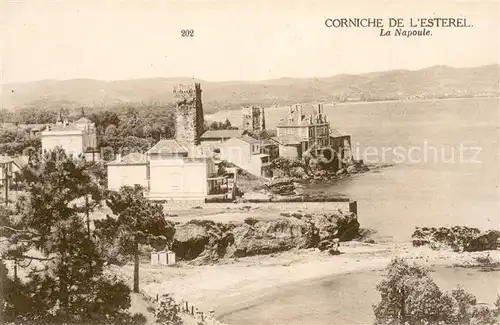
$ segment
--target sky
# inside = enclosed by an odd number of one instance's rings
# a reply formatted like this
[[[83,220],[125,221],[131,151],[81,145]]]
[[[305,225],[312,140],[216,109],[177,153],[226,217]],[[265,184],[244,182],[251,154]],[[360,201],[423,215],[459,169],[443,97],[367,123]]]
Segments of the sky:
[[[229,1],[120,1],[116,0],[60,1],[11,1],[1,0],[0,5],[0,50],[1,84],[48,79],[63,79],[86,78],[108,80],[117,80],[156,77],[193,77],[209,81],[240,80],[258,80],[287,77],[324,77],[344,73],[353,74],[394,69],[420,69],[435,65],[462,67],[477,66],[499,62],[500,24],[500,6],[498,1],[465,2],[355,1]],[[326,28],[325,18],[351,18],[400,18],[443,17],[466,18],[470,28],[433,28],[431,37],[382,37],[378,28]],[[182,29],[193,29],[194,37],[181,37]]]

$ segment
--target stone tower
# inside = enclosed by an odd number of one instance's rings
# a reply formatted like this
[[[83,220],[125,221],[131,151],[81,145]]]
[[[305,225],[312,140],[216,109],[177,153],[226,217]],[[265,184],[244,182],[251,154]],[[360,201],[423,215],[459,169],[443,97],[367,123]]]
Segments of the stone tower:
[[[260,131],[265,129],[265,120],[264,107],[258,106],[252,106],[250,107],[243,107],[242,111],[242,115],[243,129],[253,132]]]
[[[189,143],[193,145],[199,145],[199,140],[204,130],[204,119],[201,95],[201,87],[200,83],[196,83],[193,85],[179,84],[174,86],[173,94],[176,103],[175,118],[175,140]]]
[[[289,107],[289,114],[288,118],[287,125],[301,125],[304,116],[303,113],[303,109],[301,104],[295,104]]]

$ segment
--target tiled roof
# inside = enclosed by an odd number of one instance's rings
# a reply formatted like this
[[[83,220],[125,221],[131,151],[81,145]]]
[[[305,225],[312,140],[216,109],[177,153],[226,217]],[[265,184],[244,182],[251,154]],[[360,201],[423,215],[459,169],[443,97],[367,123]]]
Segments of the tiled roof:
[[[261,142],[260,140],[256,139],[244,134],[240,137],[237,137],[240,139],[248,143],[252,144],[256,144]]]
[[[186,154],[188,153],[188,149],[183,146],[182,144],[177,141],[173,139],[167,139],[165,140],[160,140],[160,141],[145,153],[150,154],[157,154],[161,153],[178,154]]]
[[[1,164],[5,163],[12,162],[14,161],[12,157],[4,156],[0,156],[0,162]]]
[[[117,159],[108,163],[108,165],[118,165],[125,164],[129,165],[140,164],[144,164],[147,162],[146,157],[144,154],[134,152],[127,155],[120,159]]]
[[[349,134],[343,132],[337,129],[331,128],[330,131],[330,136],[333,137],[339,137],[348,136]]]
[[[284,135],[286,136],[273,137],[272,139],[276,142],[282,145],[298,145],[302,142],[307,141],[295,135]]]
[[[261,145],[264,146],[271,146],[276,145],[276,143],[270,139],[262,139],[261,141]]]
[[[187,158],[203,158],[207,157],[207,150],[199,146],[195,146],[189,143],[175,140],[173,139],[168,139],[166,140],[161,140],[154,146],[145,153],[148,154],[163,154],[167,155],[178,154],[186,155],[187,153]]]
[[[58,131],[77,131],[82,132],[82,130],[74,125],[75,124],[69,124],[67,125],[51,125],[47,128],[46,128],[45,132]]]
[[[240,137],[247,131],[238,129],[236,130],[209,130],[204,133],[201,137],[201,139],[214,138],[225,138]]]
[[[74,123],[78,124],[82,124],[93,123],[90,120],[84,117],[81,117],[81,118],[74,122]]]
[[[47,125],[43,124],[37,124],[35,125],[27,125],[27,128],[30,128],[32,132],[33,131],[41,131],[45,129],[46,129]]]
[[[14,162],[19,166],[27,165],[29,162],[29,156],[22,155],[14,158]]]
[[[16,165],[18,168],[22,168],[19,166],[21,166],[14,158],[7,156],[0,156],[0,164],[12,163]]]

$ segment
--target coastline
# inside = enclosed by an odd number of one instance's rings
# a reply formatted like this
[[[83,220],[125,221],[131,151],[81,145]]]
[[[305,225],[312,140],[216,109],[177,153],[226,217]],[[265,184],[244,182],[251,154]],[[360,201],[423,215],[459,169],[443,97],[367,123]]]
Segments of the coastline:
[[[411,102],[419,102],[442,101],[462,100],[483,99],[500,99],[500,96],[479,96],[475,97],[461,97],[439,98],[417,99],[393,100],[364,101],[355,101],[340,103],[336,103],[333,106],[332,103],[327,103],[326,106],[336,107],[340,106],[359,105],[365,105],[381,103],[391,103],[400,102],[404,103]],[[219,119],[213,120],[214,116],[217,117],[217,115],[223,114],[229,112],[236,111],[240,110],[237,107],[232,109],[223,109],[206,114],[205,117],[208,120],[215,121]],[[285,105],[273,107],[269,107],[266,109],[273,110],[285,109],[289,106]],[[310,104],[310,102],[306,102],[303,104]]]
[[[405,257],[408,261],[429,267],[437,266],[450,267],[474,263],[476,257],[489,254],[496,260],[500,260],[500,251],[465,253],[457,253],[449,251],[434,251],[429,248],[421,247],[416,248],[408,244],[368,244],[356,242],[341,243],[341,255],[332,256],[314,249],[289,251],[278,254],[264,255],[222,261],[214,265],[193,266],[182,263],[171,267],[153,267],[148,264],[142,264],[140,271],[141,288],[152,297],[168,292],[178,300],[189,300],[202,310],[214,309],[218,317],[255,305],[261,298],[275,294],[292,286],[297,287],[319,282],[337,276],[362,272],[379,271],[384,270],[394,256]],[[112,267],[118,272],[131,281],[133,266],[127,265],[122,267]]]

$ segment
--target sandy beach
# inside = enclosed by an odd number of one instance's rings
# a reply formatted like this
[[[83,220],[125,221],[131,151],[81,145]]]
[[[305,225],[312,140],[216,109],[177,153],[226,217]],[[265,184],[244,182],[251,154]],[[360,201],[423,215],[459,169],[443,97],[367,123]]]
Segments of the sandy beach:
[[[475,258],[488,254],[496,261],[500,261],[500,251],[465,253],[457,253],[449,251],[436,251],[426,248],[415,248],[408,244],[368,244],[356,242],[346,242],[341,245],[341,255],[332,256],[314,249],[290,251],[273,255],[248,257],[235,260],[224,260],[216,265],[194,266],[181,263],[171,267],[153,267],[145,263],[141,265],[140,273],[141,289],[152,297],[168,292],[177,300],[186,300],[195,305],[201,310],[215,309],[217,316],[239,309],[261,297],[269,295],[291,285],[298,286],[321,280],[322,278],[359,272],[382,270],[387,266],[393,256],[399,256],[428,267],[440,266],[466,265],[475,262]],[[133,265],[128,265],[113,268],[131,281]]]

